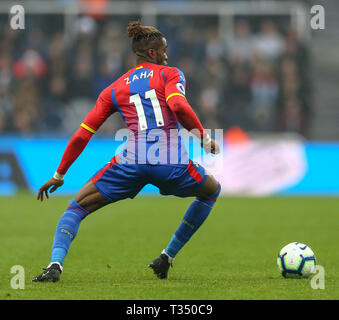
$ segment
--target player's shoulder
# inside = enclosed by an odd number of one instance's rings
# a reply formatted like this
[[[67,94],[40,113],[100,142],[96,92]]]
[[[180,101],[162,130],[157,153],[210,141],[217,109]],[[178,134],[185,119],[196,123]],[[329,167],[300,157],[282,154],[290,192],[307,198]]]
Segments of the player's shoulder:
[[[163,67],[167,69],[164,69],[165,72],[164,73],[167,79],[168,78],[178,78],[178,81],[182,81],[185,82],[185,76],[183,71],[177,67],[173,66],[165,66]]]
[[[157,64],[147,62],[142,64],[142,67],[146,68],[150,70],[154,70],[155,72],[162,73],[166,75],[175,74],[183,74],[183,73],[179,68],[172,66]]]
[[[177,73],[183,73],[182,70],[175,66],[163,66],[168,72]]]

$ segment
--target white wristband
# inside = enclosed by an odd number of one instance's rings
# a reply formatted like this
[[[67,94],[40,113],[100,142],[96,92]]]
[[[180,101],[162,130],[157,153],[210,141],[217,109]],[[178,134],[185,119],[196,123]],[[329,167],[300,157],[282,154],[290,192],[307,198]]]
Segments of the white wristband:
[[[211,139],[209,135],[207,135],[203,137],[202,142],[203,146],[207,146],[211,143]]]
[[[53,178],[56,180],[64,180],[64,175],[60,174],[57,172],[55,172]]]

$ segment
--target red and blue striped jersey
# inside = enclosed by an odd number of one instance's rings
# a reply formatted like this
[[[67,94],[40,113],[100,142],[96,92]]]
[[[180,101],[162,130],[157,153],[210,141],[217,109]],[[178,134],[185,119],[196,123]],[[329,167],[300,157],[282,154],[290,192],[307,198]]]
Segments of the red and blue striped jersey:
[[[132,69],[121,77],[111,85],[113,106],[120,112],[129,129],[135,132],[150,129],[161,128],[165,129],[170,128],[177,128],[177,122],[173,113],[167,105],[166,101],[173,95],[185,95],[185,78],[183,73],[179,69],[145,62]]]
[[[94,133],[101,125],[112,113],[116,112],[120,113],[130,132],[129,138],[124,151],[124,156],[130,161],[135,161],[140,162],[136,158],[140,159],[141,151],[137,146],[141,139],[146,143],[146,153],[151,146],[157,143],[160,148],[158,155],[154,154],[155,160],[165,148],[167,153],[175,150],[174,147],[178,148],[178,159],[179,163],[188,162],[186,151],[181,148],[181,143],[173,143],[173,139],[168,139],[174,132],[178,132],[180,126],[172,110],[168,107],[167,102],[171,97],[178,95],[185,97],[185,93],[186,83],[184,74],[178,68],[155,64],[147,62],[143,62],[130,70],[101,92],[97,101],[96,105],[86,117],[81,126]],[[132,144],[136,144],[136,148],[131,148]],[[169,159],[169,153],[166,158]],[[145,161],[149,162],[150,158]]]

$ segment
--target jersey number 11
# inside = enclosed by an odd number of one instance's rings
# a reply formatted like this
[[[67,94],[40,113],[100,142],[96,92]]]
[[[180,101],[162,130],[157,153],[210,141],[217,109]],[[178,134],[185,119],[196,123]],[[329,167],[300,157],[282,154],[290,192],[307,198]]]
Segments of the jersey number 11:
[[[146,99],[150,99],[153,109],[157,126],[163,126],[164,122],[160,104],[158,98],[157,98],[155,89],[150,90],[145,92],[145,97]],[[135,94],[131,96],[130,97],[129,102],[134,104],[135,105],[138,117],[141,130],[145,130],[148,128],[145,114],[140,95],[139,94]]]

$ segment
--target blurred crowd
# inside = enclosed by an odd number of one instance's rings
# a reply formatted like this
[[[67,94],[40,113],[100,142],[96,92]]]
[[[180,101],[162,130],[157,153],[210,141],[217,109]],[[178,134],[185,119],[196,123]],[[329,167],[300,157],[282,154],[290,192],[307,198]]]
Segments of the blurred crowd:
[[[187,82],[186,92],[188,100],[197,113],[206,128],[228,128],[238,126],[247,131],[270,132],[297,132],[307,137],[312,106],[310,102],[312,93],[309,52],[298,36],[297,32],[289,27],[289,23],[279,24],[274,19],[262,18],[252,25],[250,19],[235,19],[233,36],[221,33],[215,19],[207,20],[203,23],[198,22],[203,17],[187,18],[161,16],[157,20],[157,27],[166,35],[168,42],[169,65],[178,67],[184,72]],[[44,24],[29,26],[23,31],[13,31],[5,23],[0,30],[0,133],[71,133],[75,131],[88,111],[93,107],[100,92],[122,74],[135,65],[135,59],[131,50],[130,41],[126,36],[126,25],[138,17],[125,17],[118,20],[114,16],[97,19],[87,16],[81,16],[74,23],[71,33],[65,33],[63,24],[54,28],[44,28]],[[119,116],[113,115],[100,129],[99,134],[110,134],[124,125]],[[54,16],[49,16],[51,24]]]

